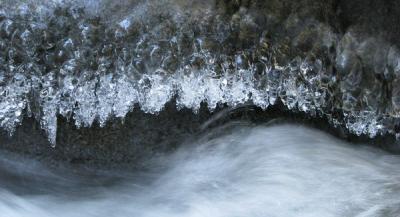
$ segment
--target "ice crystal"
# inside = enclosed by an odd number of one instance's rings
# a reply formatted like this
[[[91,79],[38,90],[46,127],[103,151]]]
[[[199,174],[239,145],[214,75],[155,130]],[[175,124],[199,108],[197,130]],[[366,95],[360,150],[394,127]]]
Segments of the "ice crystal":
[[[205,8],[203,16],[187,13],[177,5],[170,5],[164,10],[153,10],[163,7],[162,3],[150,1],[131,8],[129,14],[116,17],[101,16],[101,5],[88,2],[84,4],[51,1],[47,6],[24,4],[20,5],[18,10],[0,10],[0,126],[12,134],[25,115],[33,115],[41,124],[52,144],[56,144],[57,116],[62,116],[75,123],[77,127],[90,127],[97,120],[103,127],[111,117],[123,118],[136,104],[147,113],[156,114],[161,111],[166,103],[176,97],[177,108],[190,108],[195,112],[199,110],[201,102],[206,102],[211,111],[223,104],[234,107],[249,102],[265,109],[279,100],[290,110],[304,112],[312,116],[326,116],[333,125],[341,125],[357,135],[366,134],[372,137],[384,133],[399,134],[395,129],[395,123],[400,115],[400,52],[396,47],[376,38],[364,38],[351,31],[340,38],[327,27],[315,21],[303,21],[289,16],[285,26],[288,36],[271,39],[267,30],[261,31],[272,26],[261,26],[251,14],[242,9],[229,20],[221,18],[212,8]],[[335,111],[340,111],[342,116],[333,115]],[[312,38],[313,44],[306,43]],[[269,16],[270,22],[275,20]]]

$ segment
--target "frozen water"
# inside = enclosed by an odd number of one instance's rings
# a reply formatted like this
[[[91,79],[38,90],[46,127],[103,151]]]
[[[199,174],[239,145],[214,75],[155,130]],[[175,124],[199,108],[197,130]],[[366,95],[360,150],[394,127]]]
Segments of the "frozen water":
[[[33,3],[29,1],[22,3],[12,3],[1,5],[0,28],[0,126],[12,134],[25,115],[33,115],[47,133],[50,142],[55,145],[57,132],[57,116],[61,115],[74,122],[77,127],[90,127],[97,119],[102,127],[113,117],[123,118],[136,104],[145,112],[156,114],[162,110],[167,102],[176,97],[177,107],[198,111],[202,102],[206,102],[210,110],[225,104],[233,107],[246,103],[252,103],[264,109],[280,101],[291,110],[304,112],[312,116],[325,116],[334,125],[339,125],[358,135],[366,134],[372,137],[387,133],[395,135],[400,109],[399,90],[400,72],[400,54],[397,48],[378,38],[365,38],[351,31],[340,37],[328,27],[313,20],[304,20],[291,16],[285,21],[290,44],[282,36],[271,40],[268,32],[274,30],[257,22],[256,16],[243,8],[229,20],[221,17],[215,8],[201,4],[201,14],[197,7],[189,8],[179,1],[148,1],[116,7],[109,1],[75,1],[68,3],[60,1]],[[314,47],[307,53],[300,51],[307,41],[312,39]],[[266,17],[273,23],[273,15]]]

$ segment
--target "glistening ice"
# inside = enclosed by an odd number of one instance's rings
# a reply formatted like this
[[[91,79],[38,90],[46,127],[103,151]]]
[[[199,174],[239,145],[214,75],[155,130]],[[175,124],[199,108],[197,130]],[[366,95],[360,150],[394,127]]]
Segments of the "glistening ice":
[[[356,135],[367,135],[372,138],[378,135],[400,135],[397,129],[400,108],[399,97],[400,53],[398,47],[378,35],[366,35],[351,29],[339,34],[333,27],[312,17],[302,17],[294,12],[287,17],[280,17],[278,10],[259,11],[253,7],[242,7],[233,15],[223,13],[219,1],[127,1],[57,1],[15,1],[0,5],[0,126],[12,134],[25,117],[34,117],[46,132],[50,143],[55,145],[57,133],[57,117],[63,117],[75,123],[76,127],[90,127],[96,120],[102,127],[111,119],[118,118],[122,119],[136,106],[148,113],[156,114],[162,110],[167,102],[176,99],[178,108],[189,108],[196,112],[202,103],[207,103],[210,110],[226,105],[231,107],[251,103],[264,109],[281,101],[289,110],[305,112],[309,117],[325,117],[333,127],[341,127]]]

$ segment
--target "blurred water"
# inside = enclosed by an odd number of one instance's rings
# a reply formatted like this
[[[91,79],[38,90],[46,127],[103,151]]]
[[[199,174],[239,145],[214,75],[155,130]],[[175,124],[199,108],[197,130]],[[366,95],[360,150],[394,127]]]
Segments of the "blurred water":
[[[195,217],[199,216],[212,217],[283,217],[298,216],[307,217],[336,216],[383,217],[400,216],[400,157],[391,155],[375,149],[351,145],[316,130],[295,125],[265,126],[251,126],[240,124],[233,124],[212,131],[193,142],[185,144],[175,152],[148,161],[149,168],[134,172],[113,170],[100,171],[69,166],[50,167],[33,159],[2,152],[0,162],[0,217],[63,217],[118,216],[153,217],[174,216]]]

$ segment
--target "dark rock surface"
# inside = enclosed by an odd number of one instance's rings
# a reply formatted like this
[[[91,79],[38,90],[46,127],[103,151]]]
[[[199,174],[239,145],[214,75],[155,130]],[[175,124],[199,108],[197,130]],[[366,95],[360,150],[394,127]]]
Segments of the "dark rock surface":
[[[306,113],[300,112],[294,113],[286,108],[283,104],[279,103],[269,108],[265,111],[252,105],[245,105],[234,109],[226,107],[210,112],[204,104],[196,115],[189,109],[177,110],[174,101],[167,104],[165,109],[157,115],[147,114],[137,108],[129,113],[123,122],[119,120],[110,120],[105,127],[101,127],[96,123],[92,127],[78,129],[70,122],[61,117],[58,125],[57,146],[53,147],[48,141],[45,133],[34,118],[25,118],[23,123],[17,129],[15,134],[11,137],[4,131],[0,131],[1,148],[22,154],[35,157],[55,165],[59,162],[68,162],[74,164],[82,164],[90,166],[109,166],[124,165],[141,168],[147,165],[142,165],[143,159],[148,159],[161,153],[173,151],[184,143],[193,140],[216,127],[233,123],[241,123],[245,125],[272,125],[284,123],[292,123],[304,125],[322,130],[354,144],[377,146],[391,153],[400,154],[400,149],[393,136],[389,135],[380,136],[373,139],[363,136],[357,136],[351,133],[345,128],[332,127],[326,119],[320,118],[310,118]]]

